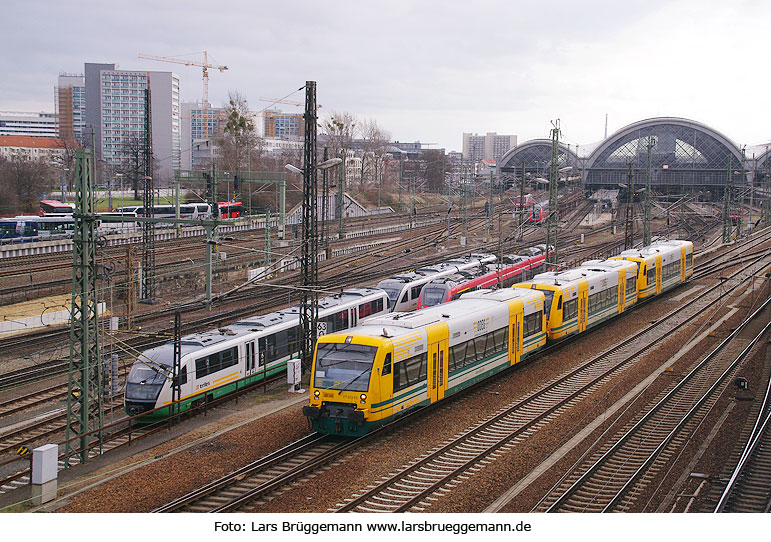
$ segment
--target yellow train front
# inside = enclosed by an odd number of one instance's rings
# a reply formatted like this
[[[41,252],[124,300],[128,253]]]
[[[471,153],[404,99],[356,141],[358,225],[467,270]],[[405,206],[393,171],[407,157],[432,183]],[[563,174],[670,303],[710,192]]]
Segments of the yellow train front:
[[[411,313],[394,313],[365,320],[360,326],[344,332],[322,336],[317,343],[312,372],[310,404],[302,410],[317,432],[349,436],[359,436],[416,408],[437,402],[493,374],[505,370],[546,344],[543,292],[517,289],[478,290],[467,294],[459,300]]]

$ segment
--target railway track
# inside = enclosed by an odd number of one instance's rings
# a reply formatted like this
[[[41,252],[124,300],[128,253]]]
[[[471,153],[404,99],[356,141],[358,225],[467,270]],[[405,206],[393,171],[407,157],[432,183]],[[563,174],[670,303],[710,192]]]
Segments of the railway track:
[[[749,513],[755,512],[766,513],[771,512],[771,382],[768,367],[764,374],[766,380],[765,393],[762,401],[758,408],[756,416],[748,435],[742,435],[744,444],[731,472],[720,487],[719,495],[707,511],[722,513],[740,512]]]
[[[591,460],[579,466],[566,476],[563,482],[546,496],[537,510],[547,512],[591,512],[632,511],[637,499],[676,456],[717,401],[723,389],[732,379],[737,368],[771,324],[767,324],[763,330],[750,335],[750,342],[738,356],[730,352],[729,345],[736,346],[734,341],[750,323],[759,317],[771,303],[770,298],[748,318],[660,399],[650,406],[634,424],[594,453]]]
[[[333,458],[359,446],[366,437],[353,441],[343,441],[324,435],[313,433],[265,457],[196,490],[153,511],[155,513],[184,512],[216,512],[231,511],[238,508],[245,503],[258,499],[304,475],[308,474]]]
[[[537,391],[412,464],[394,476],[337,507],[336,511],[391,512],[426,509],[434,499],[466,474],[480,467],[481,463],[495,457],[497,452],[510,448],[547,423],[571,404],[581,399],[617,372],[622,371],[640,354],[649,350],[651,343],[671,335],[676,328],[690,323],[695,315],[703,311],[706,304],[720,298],[716,293],[713,299],[701,296],[680,307],[658,321],[657,325],[631,337],[622,345],[617,346]],[[162,511],[195,511],[199,512],[234,511],[246,512],[259,511],[261,503],[273,493],[355,448],[344,450],[318,447],[321,455],[312,454],[298,463],[300,454],[291,453],[291,463],[268,473],[263,467],[267,459],[232,474],[157,510]],[[252,481],[243,484],[244,479],[252,477]],[[626,348],[626,356],[619,354]]]
[[[622,342],[500,411],[480,424],[439,447],[397,473],[386,478],[367,490],[338,505],[334,510],[338,512],[395,512],[424,511],[430,508],[432,502],[449,492],[466,477],[500,454],[512,448],[546,426],[550,421],[593,391],[616,374],[626,369],[655,345],[689,323],[710,304],[718,302],[720,297],[715,295],[710,299],[698,297],[672,311],[644,330],[626,339]]]

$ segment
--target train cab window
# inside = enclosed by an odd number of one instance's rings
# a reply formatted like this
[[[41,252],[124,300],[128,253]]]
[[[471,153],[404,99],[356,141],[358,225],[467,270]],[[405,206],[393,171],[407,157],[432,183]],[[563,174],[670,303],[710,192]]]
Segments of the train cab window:
[[[187,367],[183,366],[180,371],[178,379],[178,385],[183,385],[187,383]]]
[[[400,300],[399,303],[407,303],[408,301],[409,291],[405,291]]]
[[[415,286],[411,288],[411,300],[415,300],[419,297],[422,287],[422,285],[418,285],[420,286]]]
[[[387,353],[385,358],[383,366],[383,368],[381,376],[385,376],[391,374],[392,368],[392,358],[391,353]]]
[[[545,296],[544,305],[544,311],[548,319],[550,315],[553,298],[555,292],[551,290],[542,290]]]

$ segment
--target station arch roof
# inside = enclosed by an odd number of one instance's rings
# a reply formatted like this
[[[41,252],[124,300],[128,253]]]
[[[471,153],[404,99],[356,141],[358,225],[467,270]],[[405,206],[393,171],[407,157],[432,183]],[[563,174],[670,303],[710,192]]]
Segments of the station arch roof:
[[[731,169],[740,169],[742,165],[742,152],[736,144],[719,132],[701,123],[687,119],[672,117],[658,117],[635,122],[617,131],[600,144],[587,159],[585,166],[585,184],[594,187],[608,187],[627,182],[630,161],[636,178],[635,183],[644,182],[647,170],[647,139],[652,136],[657,139],[651,153],[652,183],[659,189],[681,190],[694,187],[714,188],[724,185],[730,164]]]
[[[507,151],[499,162],[498,173],[504,173],[516,174],[521,173],[523,160],[525,163],[526,173],[540,175],[547,171],[552,159],[552,139],[534,139],[512,148]],[[576,154],[570,147],[560,143],[558,147],[558,157],[559,167],[578,164],[578,158]]]

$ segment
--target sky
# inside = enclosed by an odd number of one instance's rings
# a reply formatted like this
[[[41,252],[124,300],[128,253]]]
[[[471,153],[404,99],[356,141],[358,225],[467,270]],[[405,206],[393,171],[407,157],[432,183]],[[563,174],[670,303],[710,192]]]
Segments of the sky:
[[[652,117],[671,116],[695,120],[717,130],[739,145],[755,145],[771,141],[770,82],[768,28],[771,21],[771,2],[748,0],[599,0],[417,1],[282,0],[264,1],[134,0],[117,5],[103,0],[10,0],[5,4],[0,61],[0,111],[54,111],[53,90],[59,73],[82,73],[86,62],[118,64],[121,69],[176,72],[180,77],[182,101],[197,101],[202,97],[201,69],[137,58],[139,53],[201,61],[205,49],[212,64],[229,66],[227,71],[210,70],[209,94],[212,105],[224,105],[231,90],[244,95],[253,111],[269,106],[262,96],[304,102],[304,81],[315,80],[321,115],[344,112],[375,121],[397,141],[430,143],[433,148],[461,151],[463,132],[517,135],[519,143],[548,136],[553,122],[559,119],[562,142],[588,146],[604,138],[606,122],[609,135],[631,123]],[[302,108],[284,105],[286,111],[301,112]]]

